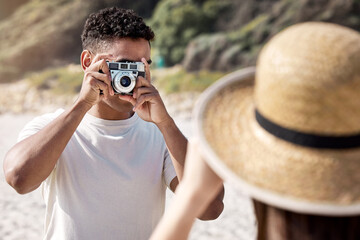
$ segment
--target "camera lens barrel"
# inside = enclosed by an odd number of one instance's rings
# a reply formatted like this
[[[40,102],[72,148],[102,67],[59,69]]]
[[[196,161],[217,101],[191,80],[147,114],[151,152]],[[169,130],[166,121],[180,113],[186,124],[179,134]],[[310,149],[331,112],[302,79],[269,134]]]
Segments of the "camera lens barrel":
[[[136,81],[137,75],[134,75],[132,71],[119,71],[113,78],[112,80],[112,84],[113,88],[116,93],[130,94],[134,88],[136,84]]]

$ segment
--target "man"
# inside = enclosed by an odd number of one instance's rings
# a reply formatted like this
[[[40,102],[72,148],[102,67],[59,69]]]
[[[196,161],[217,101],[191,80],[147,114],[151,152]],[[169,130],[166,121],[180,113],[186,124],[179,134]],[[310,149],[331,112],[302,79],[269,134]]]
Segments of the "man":
[[[4,165],[6,180],[17,192],[24,194],[33,191],[41,185],[46,206],[45,239],[147,239],[164,211],[166,184],[174,192],[183,173],[187,141],[167,112],[159,93],[150,81],[150,42],[154,37],[152,30],[133,11],[113,7],[90,15],[85,24],[82,36],[83,50],[81,57],[81,65],[84,71],[84,77],[79,97],[69,110],[62,110],[36,118],[24,128],[19,137],[19,141],[6,155]],[[132,95],[115,94],[111,84],[111,76],[106,61],[123,61],[142,62],[145,66],[145,78],[139,76]],[[214,219],[220,214],[223,208],[221,195],[202,215],[201,219]]]

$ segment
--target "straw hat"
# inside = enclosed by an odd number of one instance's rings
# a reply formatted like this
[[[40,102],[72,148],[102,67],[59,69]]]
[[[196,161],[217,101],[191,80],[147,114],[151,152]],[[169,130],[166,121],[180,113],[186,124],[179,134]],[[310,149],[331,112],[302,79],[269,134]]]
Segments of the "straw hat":
[[[360,34],[353,30],[335,24],[314,22],[308,22],[294,25],[284,30],[271,39],[264,47],[260,53],[256,68],[247,68],[225,76],[210,87],[203,93],[194,109],[194,133],[199,138],[201,151],[206,161],[221,177],[248,192],[252,197],[270,205],[296,212],[326,215],[360,215]]]

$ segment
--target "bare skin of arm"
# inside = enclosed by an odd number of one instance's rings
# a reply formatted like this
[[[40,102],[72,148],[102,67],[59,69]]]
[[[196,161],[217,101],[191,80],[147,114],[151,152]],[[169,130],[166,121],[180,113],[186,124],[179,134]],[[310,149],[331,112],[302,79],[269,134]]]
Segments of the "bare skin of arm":
[[[58,159],[81,121],[83,117],[90,108],[109,95],[114,95],[110,85],[110,79],[109,74],[98,73],[99,69],[103,69],[107,73],[108,73],[107,65],[104,59],[111,57],[98,55],[93,59],[90,66],[85,71],[82,88],[78,99],[71,108],[60,115],[37,133],[29,137],[18,143],[9,150],[5,157],[3,166],[6,180],[18,193],[23,194],[30,192],[39,187],[42,182],[48,177],[56,164]],[[100,95],[100,89],[105,93]]]
[[[164,215],[153,233],[150,239],[157,240],[183,240],[187,239],[195,219],[197,217],[205,212],[209,209],[209,205],[220,195],[218,191],[223,192],[223,182],[204,161],[201,157],[197,148],[196,144],[191,144],[187,158],[187,164],[185,168],[184,178],[177,190],[172,204]]]
[[[162,132],[164,136],[166,143],[171,154],[173,160],[173,164],[178,176],[173,179],[170,185],[172,191],[177,193],[176,189],[179,183],[179,178],[181,183],[183,182],[184,169],[186,153],[187,145],[188,142],[172,120],[168,125],[161,126]],[[213,200],[209,203],[207,208],[202,210],[197,216],[200,220],[213,220],[219,217],[223,210],[224,206],[223,202],[224,192],[224,188],[222,185],[221,188],[218,192],[217,196],[212,198]],[[189,183],[185,185],[190,188],[194,183]],[[188,161],[193,161],[193,159],[189,159],[191,160],[186,160],[188,165]],[[179,135],[179,137],[173,137]]]

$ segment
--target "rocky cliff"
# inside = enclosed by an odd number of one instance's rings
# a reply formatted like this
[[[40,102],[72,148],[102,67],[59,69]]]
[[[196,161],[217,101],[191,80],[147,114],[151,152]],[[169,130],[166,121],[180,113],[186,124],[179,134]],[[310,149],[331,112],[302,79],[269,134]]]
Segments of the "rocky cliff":
[[[92,12],[102,8],[114,5],[134,9],[142,16],[149,19],[156,34],[154,45],[168,62],[168,66],[182,62],[187,71],[197,71],[203,69],[221,71],[230,71],[241,67],[255,64],[257,55],[263,44],[273,35],[291,24],[307,21],[324,21],[338,23],[360,31],[360,0],[354,0],[225,0],[221,1],[213,0],[149,0],[145,1],[135,0],[99,0],[95,1],[77,0],[16,0],[8,1],[0,0],[0,82],[10,82],[22,77],[28,72],[41,70],[45,68],[73,63],[78,63],[81,50],[80,36],[85,19]]]
[[[28,71],[35,71],[40,70],[46,67],[56,66],[78,62],[81,51],[81,42],[80,37],[85,20],[89,14],[99,9],[110,6],[120,6],[126,8],[132,8],[139,12],[142,16],[149,17],[158,0],[143,1],[137,0],[99,0],[95,1],[77,0],[33,0],[25,2],[18,7],[14,13],[0,21],[0,82],[8,82],[18,78]],[[15,7],[8,6],[10,10]],[[3,0],[2,5],[6,7]]]
[[[226,16],[221,16],[216,23],[217,25],[217,32],[200,35],[188,44],[183,62],[184,67],[189,71],[196,71],[202,69],[206,69],[228,71],[246,66],[255,65],[257,56],[263,44],[276,33],[288,26],[296,23],[308,21],[321,21],[337,23],[360,31],[360,1],[356,0],[284,0],[280,1],[272,0],[250,0],[236,1],[231,1],[232,6]]]

